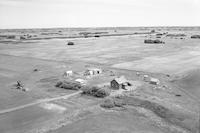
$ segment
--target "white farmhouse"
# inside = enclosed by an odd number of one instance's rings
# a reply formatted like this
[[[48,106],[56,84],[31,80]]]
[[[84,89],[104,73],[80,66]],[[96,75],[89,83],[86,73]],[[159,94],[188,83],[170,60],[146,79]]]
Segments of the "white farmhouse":
[[[150,84],[156,85],[160,84],[160,83],[159,79],[154,78],[150,78]]]

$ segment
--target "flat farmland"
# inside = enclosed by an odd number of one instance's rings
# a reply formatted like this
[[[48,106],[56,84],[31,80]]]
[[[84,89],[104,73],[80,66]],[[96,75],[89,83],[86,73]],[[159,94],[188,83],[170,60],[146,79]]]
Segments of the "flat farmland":
[[[191,39],[190,36],[195,33],[192,31],[184,31],[185,37],[169,37],[164,35],[159,39],[165,42],[164,44],[145,44],[144,39],[157,39],[156,33],[150,34],[115,35],[83,38],[84,37],[66,38],[47,37],[51,39],[38,39],[16,40],[7,42],[3,41],[0,44],[0,111],[7,113],[0,113],[0,132],[5,133],[33,133],[37,132],[44,133],[59,133],[68,132],[75,133],[83,131],[88,132],[154,132],[158,133],[173,132],[184,132],[192,133],[198,129],[197,115],[198,111],[197,100],[200,95],[198,82],[200,62],[200,39]],[[140,85],[137,91],[130,94],[131,98],[140,97],[154,106],[158,104],[164,108],[163,114],[168,116],[168,110],[176,120],[163,116],[159,116],[159,113],[148,106],[142,107],[138,107],[133,104],[128,105],[122,108],[112,109],[105,109],[100,106],[106,98],[104,99],[81,95],[73,96],[66,99],[64,98],[76,93],[76,90],[69,90],[55,87],[56,83],[61,80],[69,80],[62,75],[68,70],[72,70],[75,74],[69,79],[74,80],[78,78],[82,78],[86,80],[88,85],[110,85],[110,81],[115,77],[123,75],[131,80],[136,80]],[[89,67],[97,67],[103,69],[103,74],[92,77],[83,76],[83,72]],[[156,86],[150,85],[143,81],[142,76],[146,74],[161,80],[161,84]],[[16,81],[22,81],[29,90],[25,92],[12,88]],[[74,42],[75,45],[66,45],[70,41]],[[14,111],[6,112],[9,108]],[[171,33],[178,33],[181,31],[174,31]],[[37,102],[46,100],[48,102]],[[138,70],[141,76],[137,75]],[[189,92],[192,98],[187,95]]]
[[[40,59],[45,59],[59,61],[67,61],[71,60],[76,61],[89,62],[111,66],[116,68],[132,70],[148,71],[150,72],[172,74],[180,74],[199,67],[200,65],[200,59],[199,61],[200,54],[199,52],[200,48],[199,44],[200,40],[191,39],[188,37],[184,39],[177,39],[165,37],[161,40],[165,41],[165,44],[144,44],[145,36],[136,36],[132,36],[114,37],[90,38],[84,39],[56,39],[25,43],[25,42],[17,45],[7,46],[1,45],[0,54],[12,55],[16,56],[37,58]],[[67,46],[67,41],[74,41],[76,45],[72,46]],[[188,66],[183,68],[182,66]]]

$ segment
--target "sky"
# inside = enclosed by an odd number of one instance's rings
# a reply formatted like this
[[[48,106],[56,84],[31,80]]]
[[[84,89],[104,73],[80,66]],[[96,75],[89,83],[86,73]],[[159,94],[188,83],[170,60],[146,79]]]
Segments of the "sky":
[[[0,0],[0,29],[13,28],[43,28],[66,27],[122,27],[153,26],[200,26],[200,0]]]

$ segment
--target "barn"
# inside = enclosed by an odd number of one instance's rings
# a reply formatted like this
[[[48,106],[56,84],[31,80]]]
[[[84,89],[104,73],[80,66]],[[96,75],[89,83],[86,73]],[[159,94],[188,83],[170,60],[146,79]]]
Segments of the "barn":
[[[126,86],[130,86],[130,84],[127,79],[123,76],[113,79],[110,83],[111,85],[111,88],[115,90],[122,89],[126,89]]]

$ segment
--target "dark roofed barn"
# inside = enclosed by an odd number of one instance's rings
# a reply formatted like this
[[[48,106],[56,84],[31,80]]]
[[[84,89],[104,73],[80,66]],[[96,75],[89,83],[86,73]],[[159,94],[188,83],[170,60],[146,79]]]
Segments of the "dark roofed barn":
[[[124,78],[126,77],[121,76],[123,77],[116,78],[111,81],[111,85],[112,89],[118,90],[119,89],[125,89],[125,87],[129,85],[129,82]]]

